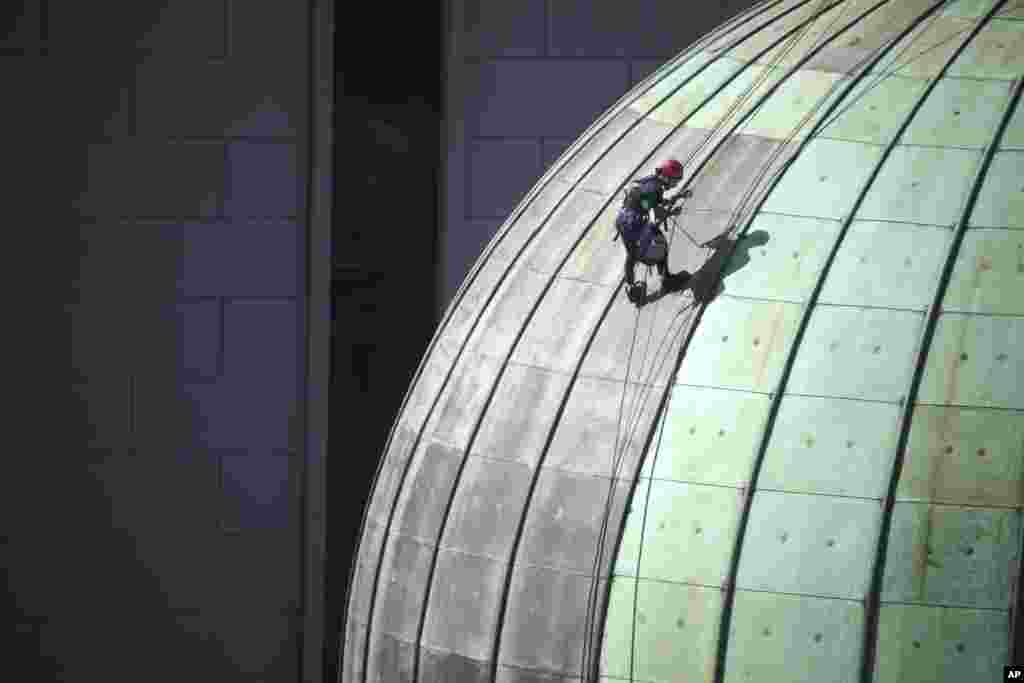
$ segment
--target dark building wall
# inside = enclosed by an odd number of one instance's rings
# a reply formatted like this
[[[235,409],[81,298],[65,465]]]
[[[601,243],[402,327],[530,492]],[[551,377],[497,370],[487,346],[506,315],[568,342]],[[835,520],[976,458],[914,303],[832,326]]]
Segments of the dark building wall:
[[[0,70],[10,273],[17,268],[23,317],[7,330],[21,350],[12,364],[25,389],[7,388],[21,410],[3,489],[7,611],[15,616],[3,641],[24,660],[18,681],[297,681],[301,615],[301,507],[304,371],[305,219],[309,82],[309,2],[223,0],[108,2],[49,1],[5,4],[0,16]],[[3,665],[11,673],[23,662]]]

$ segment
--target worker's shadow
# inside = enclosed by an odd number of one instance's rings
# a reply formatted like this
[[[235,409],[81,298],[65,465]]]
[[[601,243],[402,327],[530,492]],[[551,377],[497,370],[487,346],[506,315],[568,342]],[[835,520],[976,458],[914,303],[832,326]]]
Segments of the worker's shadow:
[[[747,266],[751,260],[749,252],[752,248],[762,246],[770,240],[770,234],[763,230],[756,230],[737,240],[729,239],[727,235],[720,235],[706,244],[714,250],[711,256],[694,275],[690,288],[696,300],[704,304],[709,303],[725,291],[724,279]]]

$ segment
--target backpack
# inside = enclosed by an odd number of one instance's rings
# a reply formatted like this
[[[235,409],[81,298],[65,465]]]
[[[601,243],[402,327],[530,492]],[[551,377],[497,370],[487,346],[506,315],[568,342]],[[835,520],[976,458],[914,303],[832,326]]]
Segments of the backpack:
[[[613,242],[621,236],[625,242],[635,242],[645,237],[649,230],[647,212],[637,207],[642,185],[654,177],[649,176],[632,181],[632,185],[623,191],[623,198],[621,207],[615,223],[616,233]]]

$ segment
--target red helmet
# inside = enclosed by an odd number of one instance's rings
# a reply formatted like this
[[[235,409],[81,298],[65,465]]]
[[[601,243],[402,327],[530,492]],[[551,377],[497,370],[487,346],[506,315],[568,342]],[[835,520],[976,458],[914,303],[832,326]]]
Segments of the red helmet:
[[[682,178],[683,172],[683,165],[678,161],[674,159],[667,159],[657,166],[656,172],[665,177],[677,180]]]

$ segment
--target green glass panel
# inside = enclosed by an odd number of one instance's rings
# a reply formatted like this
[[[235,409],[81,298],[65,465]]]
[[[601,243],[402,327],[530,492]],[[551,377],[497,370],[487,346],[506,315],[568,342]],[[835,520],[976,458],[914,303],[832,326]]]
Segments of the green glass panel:
[[[613,148],[630,127],[642,119],[629,109],[625,109],[598,130],[581,145],[575,155],[567,159],[555,175],[555,180],[567,186],[571,186],[583,178],[590,169],[608,150]]]
[[[682,583],[721,586],[727,577],[731,555],[734,546],[742,498],[740,492],[733,488],[680,483],[653,479],[650,485],[650,496],[647,507],[643,546],[639,569],[640,577]]]
[[[632,478],[638,466],[638,459],[653,423],[663,389],[634,383],[627,384],[602,378],[579,376],[574,383],[546,454],[546,465],[568,471],[610,477],[617,460],[618,478]],[[530,435],[509,434],[508,439],[526,438]]]
[[[644,464],[644,476],[648,476],[653,462],[654,476],[660,479],[741,487],[749,480],[754,455],[770,403],[768,395],[675,385],[668,407],[660,442],[656,441]]]
[[[667,72],[664,77],[638,98],[629,104],[629,109],[643,117],[662,100],[685,83],[689,79],[702,67],[717,57],[703,51],[698,53],[684,63]],[[719,65],[714,65],[709,69],[713,70]]]
[[[694,385],[768,392],[775,389],[799,322],[802,306],[794,304],[743,300],[720,296],[707,308],[684,358],[678,377],[679,383]]]
[[[582,365],[581,374],[623,381],[628,370],[631,379],[663,386],[668,383],[668,376],[674,367],[671,359],[675,358],[684,337],[683,328],[686,316],[675,316],[678,304],[669,308],[673,314],[667,314],[656,305],[645,306],[640,312],[627,299],[622,288],[596,336]],[[663,301],[674,305],[679,299],[666,297]],[[638,268],[638,279],[643,270]]]
[[[968,19],[938,16],[919,23],[917,28],[899,40],[871,70],[873,74],[892,73],[916,79],[928,79],[937,76],[968,35],[976,23]]]
[[[517,461],[532,467],[536,465],[557,416],[561,399],[569,388],[569,376],[539,368],[510,363],[504,372],[472,445],[472,454],[494,459]]]
[[[1024,504],[1024,414],[1018,412],[919,405],[915,407],[908,443],[897,491],[897,500],[987,506],[1019,506]]]
[[[874,680],[880,683],[906,683],[910,681],[927,681],[937,683],[961,683],[965,681],[1002,680],[1003,666],[1009,661],[1008,614],[1001,610],[980,610],[909,605],[882,605],[879,616]]]
[[[739,241],[723,275],[725,291],[732,296],[752,297],[801,302],[808,299],[830,252],[839,228],[838,221],[760,213],[755,218],[746,237]]]
[[[810,130],[827,105],[817,106],[824,102],[835,85],[841,78],[840,74],[805,69],[797,72],[787,79],[743,126],[742,130],[744,134],[761,136],[782,140],[786,140],[796,133],[798,138],[805,136]]]
[[[701,107],[687,123],[688,128],[712,129],[728,116],[732,120],[737,119],[742,113],[750,110],[762,98],[769,88],[776,84],[785,74],[785,70],[778,68],[774,69],[758,65],[745,65],[739,75],[717,94],[712,101]]]
[[[1004,132],[999,144],[999,149],[1017,149],[1024,148],[1024,104],[1024,99],[1018,100],[1013,114]]]
[[[882,509],[877,501],[869,500],[765,491],[756,491],[741,554],[737,583],[739,588],[853,599],[861,599],[866,594]]]
[[[840,7],[845,12],[844,17],[850,19],[872,10],[823,50],[823,54],[809,63],[808,68],[827,70],[838,70],[855,74],[880,48],[884,48],[897,34],[918,21],[920,17],[933,3],[928,0],[901,0],[897,2],[887,2],[876,8],[871,7],[876,4],[866,0],[854,0],[841,3]]]
[[[1019,77],[1024,70],[1024,26],[1018,21],[1012,21],[993,19],[979,32],[949,70],[948,75],[956,77],[986,78],[1012,80]]]
[[[943,265],[953,232],[947,228],[907,224],[867,221],[854,221],[850,226],[823,286],[819,302],[831,304],[881,306],[924,310],[932,302],[936,280]]]
[[[814,19],[799,35],[793,33],[779,45],[757,59],[761,64],[777,63],[784,68],[792,67],[813,48],[817,47],[868,9],[873,3],[866,0],[849,0],[815,17],[823,8],[821,4],[807,3],[775,24],[766,28],[731,51],[729,55],[736,58],[751,60],[781,38],[785,32]],[[850,39],[848,32],[830,44],[825,49],[837,44],[842,45]],[[921,0],[908,0],[906,4],[919,4]],[[885,13],[883,9],[873,14]]]
[[[849,212],[863,183],[881,155],[882,148],[858,143],[816,138],[806,146],[799,156],[788,168],[780,181],[764,203],[763,210],[767,212],[841,219]]]
[[[550,213],[545,227],[526,249],[520,261],[535,271],[546,274],[553,274],[581,234],[587,231],[603,209],[604,200],[597,194],[590,192],[582,192],[577,190],[570,193],[562,204]]]
[[[857,218],[863,220],[904,221],[935,225],[951,225],[958,219],[981,157],[981,152],[970,150],[923,148],[900,146],[893,149],[871,187],[858,211]]]
[[[991,9],[993,0],[956,0],[950,2],[939,12],[939,16],[948,17],[955,17],[967,19],[977,19],[982,17]]]
[[[728,59],[719,58],[711,62],[706,69],[696,76],[654,109],[647,116],[651,121],[675,127],[696,110],[730,77],[746,65],[740,62]],[[652,101],[645,104],[652,105],[657,101]]]
[[[925,403],[1020,409],[1024,408],[1024,384],[1018,380],[1024,376],[1024,318],[991,317],[948,313],[940,316],[929,351],[917,401]]]
[[[556,371],[571,373],[581,355],[591,333],[597,324],[605,304],[612,295],[608,288],[572,279],[556,278],[542,299],[513,352],[512,361]],[[574,320],[572,325],[565,324],[567,320]]]
[[[921,80],[898,77],[882,78],[870,76],[860,80],[829,117],[820,132],[821,137],[877,144],[886,144],[896,132],[922,94],[927,84]]]
[[[974,229],[967,232],[962,243],[955,266],[943,303],[943,310],[1006,315],[1024,315],[1024,297],[1020,297],[1024,289],[1024,232],[1019,231]]]
[[[474,331],[467,341],[467,350],[492,358],[503,358],[508,354],[526,319],[542,295],[548,277],[532,270],[520,261],[512,270],[501,285],[494,291],[493,297],[482,313]],[[464,366],[466,362],[464,357],[460,362]]]
[[[985,148],[990,142],[996,127],[1005,108],[1009,92],[1004,83],[956,78],[942,78],[936,85],[904,133],[901,144],[912,144],[960,147]]]
[[[864,609],[860,602],[782,595],[740,590],[735,596],[725,667],[724,683],[748,683],[752,681],[828,681],[838,683],[855,683],[859,678],[858,663],[862,649]]]
[[[640,556],[640,549],[643,538],[644,512],[647,504],[649,481],[645,479],[638,479],[636,483],[627,516],[614,567],[615,576],[635,577]]]
[[[758,481],[758,489],[870,497],[880,499],[886,492],[901,410],[897,405],[849,400],[785,396],[781,402]]]
[[[1009,604],[1012,574],[1019,554],[1019,512],[1007,509],[968,508],[920,503],[897,503],[894,507],[886,560],[882,597],[884,601],[908,602],[988,608],[1002,608]]]
[[[1024,171],[1024,152],[1009,151],[996,153],[988,169],[979,195],[970,218],[970,225],[1024,229]]]
[[[499,379],[500,362],[497,358],[471,352],[462,356],[451,374],[449,383],[441,393],[433,413],[429,416],[425,428],[425,435],[433,440],[458,449],[466,449],[476,421],[480,416],[492,388]],[[424,439],[420,444],[421,450],[428,440]]]
[[[714,671],[723,594],[721,589],[689,586],[640,579],[638,583],[638,593],[634,680],[655,683],[674,683],[680,680],[711,680]]]
[[[819,305],[814,309],[796,357],[786,389],[787,393],[855,398],[896,402],[905,391],[923,318],[923,313]]]
[[[617,286],[623,275],[624,253],[621,243],[611,239],[617,233],[614,225],[621,203],[613,201],[605,206],[595,223],[586,233],[582,240],[574,250],[559,275],[566,278],[573,278],[612,287]]]
[[[614,577],[612,582],[604,631],[604,638],[602,650],[601,670],[604,675],[624,678],[629,676],[632,653],[636,580],[632,578]]]

